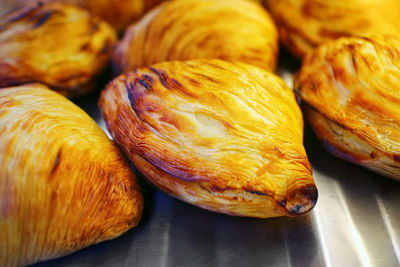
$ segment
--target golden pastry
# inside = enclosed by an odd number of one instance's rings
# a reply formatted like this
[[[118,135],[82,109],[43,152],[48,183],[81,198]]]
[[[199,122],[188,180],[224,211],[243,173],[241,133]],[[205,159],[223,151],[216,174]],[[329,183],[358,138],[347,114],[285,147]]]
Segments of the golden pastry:
[[[400,78],[400,37],[388,37],[362,38],[343,38],[321,46],[305,58],[300,72],[295,82],[295,87],[299,96],[305,104],[305,110],[308,118],[317,135],[330,152],[338,157],[361,165],[391,177],[400,179],[400,92],[399,88]]]
[[[57,257],[70,253],[87,246],[117,237],[138,223],[142,212],[143,200],[135,176],[124,157],[115,145],[86,113],[62,96],[39,84],[28,84],[20,87],[0,88],[0,266],[19,266]]]
[[[128,28],[122,41],[118,43],[113,55],[113,61],[116,73],[124,73],[137,67],[146,66],[164,61],[182,60],[206,58],[217,58],[230,61],[240,61],[254,65],[273,71],[276,64],[278,49],[278,34],[272,20],[268,14],[259,4],[244,0],[178,0],[163,3],[144,16],[140,21]]]
[[[93,14],[105,20],[118,31],[122,31],[130,24],[141,17],[144,13],[164,0],[42,0],[39,2],[57,2],[75,5],[82,7],[88,10]],[[2,1],[11,2],[7,6],[17,7],[23,6],[30,2],[36,3],[39,0],[0,0]]]
[[[147,68],[141,68],[120,76],[110,83],[102,93],[99,104],[110,132],[116,141],[134,164],[155,186],[173,196],[203,208],[232,215],[261,217],[294,216],[308,212],[315,205],[317,198],[317,190],[311,174],[312,170],[303,147],[303,122],[301,113],[293,93],[280,78],[257,67],[241,63],[230,63],[220,60],[206,60],[200,60],[168,62],[157,64]]]
[[[281,40],[290,51],[297,56],[302,57],[308,52],[313,50],[317,46],[328,41],[341,37],[360,36],[368,36],[372,34],[389,34],[400,35],[400,0],[337,0],[333,1],[325,0],[265,0],[266,5],[271,13],[277,24],[279,31]]]
[[[86,93],[95,88],[97,76],[101,74],[108,64],[112,48],[116,40],[116,33],[108,24],[92,16],[85,10],[77,7],[56,3],[43,4],[38,3],[10,13],[0,20],[0,87],[9,86],[32,82],[40,82],[48,85],[53,89],[69,97],[74,97]]]

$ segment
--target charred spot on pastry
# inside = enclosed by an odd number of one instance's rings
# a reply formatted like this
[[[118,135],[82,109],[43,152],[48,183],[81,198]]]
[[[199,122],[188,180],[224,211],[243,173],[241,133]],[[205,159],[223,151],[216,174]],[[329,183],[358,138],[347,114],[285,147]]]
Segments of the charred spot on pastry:
[[[226,187],[219,187],[215,185],[214,185],[210,187],[210,190],[213,192],[219,192],[219,193],[229,190],[233,190],[236,188],[228,186]]]
[[[249,189],[245,189],[246,192],[260,196],[263,196],[268,195],[266,193],[254,190]]]
[[[167,77],[164,71],[160,70],[157,70],[157,69],[153,67],[149,67],[149,69],[157,75],[158,75],[160,81],[165,88],[169,89],[170,87],[168,85],[167,81]]]
[[[285,197],[284,199],[279,199],[275,201],[281,206],[281,207],[286,208],[287,200]]]
[[[317,201],[318,197],[318,191],[315,185],[308,185],[304,187],[296,190],[293,194],[288,196],[284,207],[288,212],[291,215],[295,216],[300,215],[306,213],[312,209],[315,205]],[[282,206],[279,202],[278,205]]]
[[[61,153],[62,149],[60,148],[58,151],[57,155],[52,167],[51,174],[52,176],[55,173],[58,168],[60,163]]]
[[[182,84],[177,81],[178,80],[169,78],[168,76],[164,70],[160,70],[153,68],[155,67],[150,67],[151,72],[152,71],[159,76],[159,79],[162,85],[167,89],[172,89],[174,88],[183,89],[183,88]]]
[[[393,155],[393,160],[396,162],[400,162],[400,155]]]
[[[134,81],[130,81],[126,80],[124,82],[126,90],[130,104],[133,110],[135,110],[135,100],[134,91],[135,85]]]
[[[143,79],[138,79],[139,83],[144,86],[147,90],[151,90],[151,85],[147,83],[147,81]]]
[[[53,10],[49,10],[44,13],[45,14],[39,14],[34,16],[29,20],[33,20],[31,21],[38,19],[33,25],[32,28],[34,29],[39,27],[48,21],[48,20],[55,12],[62,13],[59,11]]]

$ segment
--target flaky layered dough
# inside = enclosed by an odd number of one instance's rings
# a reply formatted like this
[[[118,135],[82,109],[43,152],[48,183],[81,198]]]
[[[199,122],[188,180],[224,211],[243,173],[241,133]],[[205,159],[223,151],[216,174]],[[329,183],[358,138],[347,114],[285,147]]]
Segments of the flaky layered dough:
[[[142,68],[116,78],[102,93],[99,104],[110,132],[116,141],[139,170],[157,187],[173,196],[203,208],[232,215],[262,217],[293,216],[305,213],[315,205],[317,198],[317,191],[311,173],[312,171],[302,144],[303,132],[303,123],[301,113],[292,92],[281,79],[259,68],[242,63],[230,63],[219,60],[194,60],[183,62],[168,62],[157,64],[148,68]]]
[[[143,200],[134,174],[119,150],[90,117],[79,108],[60,95],[41,85],[29,85],[0,89],[0,266],[19,266],[57,257],[67,254],[92,244],[117,237],[138,223],[142,212]]]
[[[302,57],[308,52],[313,50],[317,46],[326,42],[340,37],[361,36],[366,36],[378,34],[387,34],[400,35],[400,0],[337,0],[333,1],[325,0],[265,0],[266,5],[272,16],[277,24],[279,31],[281,40],[290,51],[297,56]]]
[[[400,39],[396,37],[388,37],[362,38],[343,38],[322,46],[306,57],[300,72],[295,82],[295,87],[299,96],[306,105],[305,110],[311,124],[319,137],[327,148],[334,154],[339,157],[368,167],[393,178],[400,179],[400,93],[399,89],[400,77]]]
[[[112,49],[116,39],[116,33],[108,24],[93,16],[85,10],[77,7],[56,3],[43,4],[39,3],[11,12],[0,20],[0,87],[16,85],[31,82],[39,82],[44,83],[66,96],[73,97],[86,93],[95,88],[97,76],[102,73],[109,61]]]
[[[165,61],[182,60],[206,58],[217,58],[230,61],[240,61],[254,65],[273,71],[275,68],[278,50],[278,34],[272,20],[266,11],[257,3],[244,0],[177,0],[162,4],[147,14],[137,23],[128,28],[123,39],[117,46],[113,55],[113,60],[116,73],[124,73],[137,67],[146,66]]]
[[[118,31],[122,31],[130,24],[141,17],[144,13],[164,0],[42,0],[39,2],[57,2],[75,5],[82,7],[88,10],[93,14],[105,20]],[[0,11],[15,7],[20,7],[25,5],[28,3],[35,3],[39,0],[1,0],[5,2],[5,7],[0,7]]]

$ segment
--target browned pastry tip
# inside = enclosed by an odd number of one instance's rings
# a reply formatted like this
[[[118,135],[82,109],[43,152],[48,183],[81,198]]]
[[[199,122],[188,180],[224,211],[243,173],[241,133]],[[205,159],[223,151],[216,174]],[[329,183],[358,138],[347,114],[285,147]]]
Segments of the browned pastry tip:
[[[343,0],[328,1],[324,0],[283,0],[279,1],[271,0],[265,0],[265,3],[272,16],[277,24],[281,40],[288,50],[298,57],[302,57],[319,45],[324,43],[341,37],[360,36],[367,36],[379,34],[387,34],[400,35],[400,0],[355,0],[351,1]]]
[[[228,1],[220,0],[182,0],[166,2],[155,8],[136,23],[128,28],[123,38],[117,45],[113,55],[113,61],[116,73],[123,73],[138,67],[146,66],[165,61],[211,58],[217,58],[229,61],[239,61],[251,64],[271,71],[275,70],[278,52],[278,35],[275,25],[266,10],[257,3],[245,0],[232,0]]]
[[[78,7],[57,3],[40,3],[29,5],[11,12],[0,19],[0,87],[4,87],[33,82],[44,83],[65,96],[74,97],[84,94],[96,88],[96,80],[108,65],[113,46],[116,41],[116,33],[107,23],[93,16],[87,11]]]
[[[303,103],[305,113],[310,123],[326,148],[335,155],[346,160],[359,164],[385,175],[396,179],[400,179],[400,163],[399,159],[400,151],[400,96],[398,87],[400,75],[400,38],[396,36],[378,36],[367,38],[342,38],[321,46],[313,52],[306,56],[299,74],[295,80],[295,86],[298,95]]]
[[[59,257],[90,245],[115,238],[139,223],[143,208],[143,200],[136,178],[127,161],[116,146],[86,113],[62,96],[39,84],[29,84],[21,86],[0,89],[0,252],[0,266],[18,266],[31,264],[40,261]]]
[[[140,68],[121,76],[112,81],[102,93],[99,103],[108,128],[114,139],[133,163],[155,186],[171,195],[202,208],[232,215],[257,217],[294,216],[302,214],[312,209],[317,201],[317,192],[308,160],[302,143],[303,133],[303,123],[301,113],[292,92],[280,78],[259,68],[242,63],[230,63],[219,60],[193,60],[181,62],[165,62],[145,68]]]

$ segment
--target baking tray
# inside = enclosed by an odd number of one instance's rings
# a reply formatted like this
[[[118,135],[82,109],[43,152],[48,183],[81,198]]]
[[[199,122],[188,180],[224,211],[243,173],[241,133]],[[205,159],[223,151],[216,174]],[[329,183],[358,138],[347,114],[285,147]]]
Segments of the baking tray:
[[[323,149],[310,128],[306,124],[304,141],[319,192],[319,198],[316,206],[309,214],[296,218],[282,217],[278,218],[262,219],[234,217],[207,211],[182,202],[155,190],[138,173],[145,199],[144,214],[140,224],[117,239],[92,246],[65,257],[35,265],[40,266],[164,266],[172,267],[183,266],[354,266],[400,266],[400,183],[371,172],[361,167],[336,159]],[[292,74],[298,69],[299,63],[284,51],[281,55],[278,72],[291,87]],[[104,130],[105,126],[97,107],[98,92],[75,101],[92,116]]]

